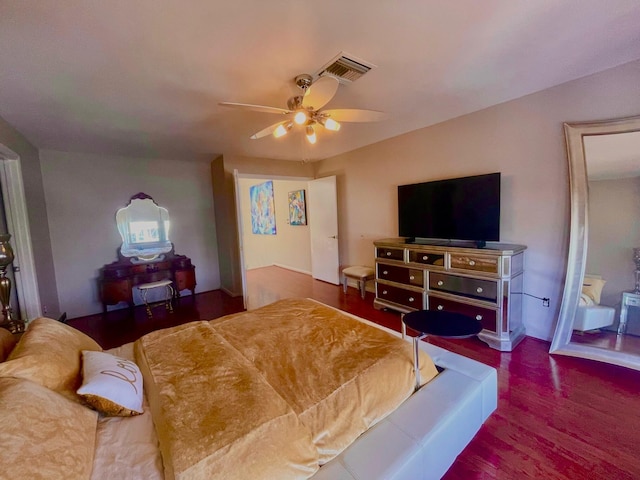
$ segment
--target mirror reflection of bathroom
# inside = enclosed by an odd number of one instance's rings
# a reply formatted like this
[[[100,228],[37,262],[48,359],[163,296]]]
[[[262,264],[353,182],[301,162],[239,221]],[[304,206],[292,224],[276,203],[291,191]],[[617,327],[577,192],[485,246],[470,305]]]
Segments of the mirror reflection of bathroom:
[[[574,324],[571,342],[585,344],[595,347],[629,353],[640,354],[640,131],[616,134],[583,136],[588,182],[588,239],[584,281]]]

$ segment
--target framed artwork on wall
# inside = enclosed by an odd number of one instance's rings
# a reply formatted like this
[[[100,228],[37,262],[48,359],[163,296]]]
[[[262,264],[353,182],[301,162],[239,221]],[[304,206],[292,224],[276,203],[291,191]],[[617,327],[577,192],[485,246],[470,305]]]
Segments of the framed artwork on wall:
[[[251,222],[253,234],[276,235],[276,228],[273,181],[267,181],[261,184],[250,187]]]
[[[289,215],[289,219],[290,225],[307,225],[305,194],[305,189],[293,191],[288,193]]]

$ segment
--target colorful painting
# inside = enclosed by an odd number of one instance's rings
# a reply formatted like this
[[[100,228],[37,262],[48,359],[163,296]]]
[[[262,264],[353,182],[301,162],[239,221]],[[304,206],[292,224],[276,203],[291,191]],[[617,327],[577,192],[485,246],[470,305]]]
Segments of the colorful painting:
[[[268,181],[261,184],[252,186],[250,188],[251,221],[253,234],[276,235],[276,228],[273,181]]]
[[[305,190],[296,190],[298,191],[289,192],[288,196],[289,208],[289,219],[290,225],[307,225],[305,195]]]

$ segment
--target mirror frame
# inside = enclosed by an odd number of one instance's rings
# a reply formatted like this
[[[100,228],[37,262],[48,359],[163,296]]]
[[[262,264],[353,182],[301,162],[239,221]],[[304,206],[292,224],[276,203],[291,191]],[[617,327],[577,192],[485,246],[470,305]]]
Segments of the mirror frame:
[[[550,353],[586,358],[640,370],[640,355],[604,349],[583,344],[570,343],[585,270],[587,253],[588,229],[588,182],[583,137],[640,131],[640,116],[605,121],[576,123],[565,123],[564,128],[569,166],[569,181],[571,197],[570,206],[570,239],[565,284],[561,307],[555,332],[550,349]]]

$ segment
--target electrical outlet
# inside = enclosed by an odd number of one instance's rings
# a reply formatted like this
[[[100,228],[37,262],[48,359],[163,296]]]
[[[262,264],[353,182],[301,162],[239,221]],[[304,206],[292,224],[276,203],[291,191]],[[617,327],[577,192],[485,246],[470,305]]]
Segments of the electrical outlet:
[[[548,307],[550,306],[550,302],[549,298],[544,298],[542,299],[543,303],[543,307]]]
[[[48,309],[46,305],[43,305],[43,314],[47,315],[46,314],[48,313]]]

